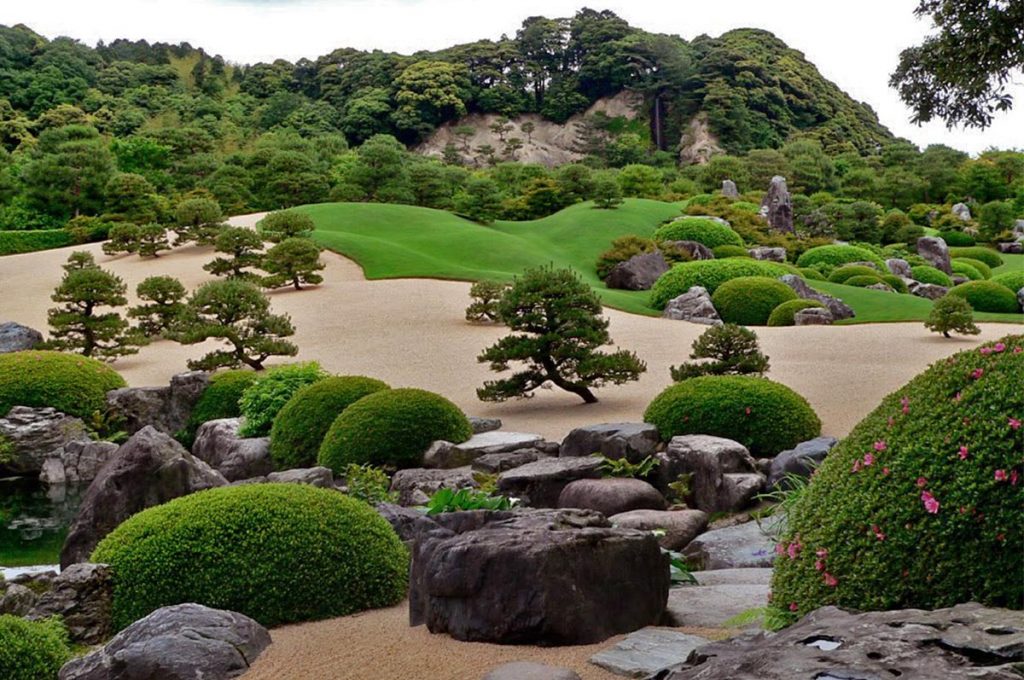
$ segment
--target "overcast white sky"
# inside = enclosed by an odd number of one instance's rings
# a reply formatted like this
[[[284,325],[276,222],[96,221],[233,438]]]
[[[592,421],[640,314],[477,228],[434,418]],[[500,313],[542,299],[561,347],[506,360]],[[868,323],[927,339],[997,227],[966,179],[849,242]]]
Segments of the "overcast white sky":
[[[942,143],[975,153],[989,147],[1024,148],[1024,77],[1018,76],[1014,90],[1017,108],[986,131],[947,130],[941,122],[918,127],[908,123],[908,111],[887,83],[902,48],[915,44],[931,29],[929,22],[914,18],[915,0],[861,0],[857,2],[810,0],[603,0],[520,0],[502,3],[481,0],[0,0],[0,24],[24,23],[48,37],[67,35],[91,44],[122,37],[175,43],[185,41],[236,62],[270,61],[276,58],[314,58],[342,46],[407,53],[514,33],[524,18],[534,15],[569,16],[582,6],[612,10],[634,25],[650,31],[677,34],[689,39],[703,33],[715,35],[739,26],[768,29],[808,57],[822,72],[855,98],[869,103],[893,132],[919,144]]]

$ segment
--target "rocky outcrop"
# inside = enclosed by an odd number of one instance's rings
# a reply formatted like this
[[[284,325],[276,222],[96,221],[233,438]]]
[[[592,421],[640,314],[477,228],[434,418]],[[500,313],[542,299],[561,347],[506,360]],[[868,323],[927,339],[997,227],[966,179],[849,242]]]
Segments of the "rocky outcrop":
[[[492,431],[474,435],[468,440],[460,444],[455,444],[445,441],[434,441],[424,455],[423,465],[428,468],[449,469],[470,465],[477,457],[494,453],[505,453],[523,449],[534,448],[544,440],[540,435],[523,433],[499,431]]]
[[[60,455],[65,445],[75,441],[90,441],[83,421],[48,407],[39,408],[15,406],[0,421],[0,439],[10,444],[10,450],[0,462],[0,474],[19,475],[39,474],[47,457]]]
[[[683,554],[687,561],[702,570],[711,570],[741,568],[770,567],[774,561],[775,553],[774,549],[775,543],[767,533],[776,531],[781,518],[773,516],[759,522],[752,521],[724,528],[712,530],[699,535],[684,548]]]
[[[711,129],[705,112],[701,111],[694,116],[682,133],[679,143],[679,159],[681,165],[701,165],[707,163],[714,154],[725,153],[716,136]]]
[[[851,307],[837,298],[815,291],[803,278],[793,274],[787,274],[778,278],[793,289],[801,299],[815,300],[824,304],[831,314],[834,320],[840,320],[854,317],[855,313]]]
[[[426,515],[423,511],[390,503],[378,503],[375,508],[382,517],[389,522],[399,537],[410,548],[413,542],[419,534],[437,528],[437,524],[431,517]]]
[[[906,260],[899,258],[892,258],[885,260],[886,267],[891,274],[903,278],[912,278],[912,273],[910,265]]]
[[[792,200],[784,177],[776,175],[771,180],[765,196],[761,204],[760,213],[767,221],[771,229],[784,233],[794,233]]]
[[[785,248],[779,247],[756,247],[747,250],[750,256],[757,260],[776,262],[782,263],[786,262],[787,252]]]
[[[968,206],[962,202],[952,205],[951,212],[961,220],[966,222],[972,220],[972,215]]]
[[[118,445],[108,441],[87,441],[77,440],[66,443],[62,449],[45,459],[40,474],[40,481],[47,484],[54,485],[92,481],[106,463],[118,450]]]
[[[792,449],[781,452],[772,460],[767,483],[770,488],[788,488],[792,485],[785,479],[790,475],[795,475],[807,478],[822,463],[829,452],[839,441],[834,437],[823,436],[801,443]]]
[[[112,619],[113,580],[110,568],[105,564],[77,563],[66,568],[52,581],[49,590],[40,595],[26,618],[41,619],[56,615],[61,616],[70,638],[74,642],[87,645],[99,644],[108,639],[113,631]]]
[[[638,254],[623,262],[617,263],[606,278],[605,283],[609,288],[639,291],[650,289],[660,276],[669,270],[669,265],[661,251],[655,250],[654,252]]]
[[[635,464],[655,453],[660,441],[657,429],[654,425],[646,423],[602,423],[573,429],[560,444],[559,457],[576,457],[600,454],[609,459],[625,459]]]
[[[478,484],[473,478],[471,470],[468,466],[463,468],[449,469],[427,469],[419,468],[405,469],[397,471],[392,479],[390,490],[398,494],[398,503],[403,506],[424,505],[429,501],[432,495],[442,488],[446,488],[454,490],[478,488]]]
[[[192,448],[192,454],[219,472],[230,482],[269,474],[274,470],[269,452],[270,442],[269,437],[241,438],[238,433],[242,423],[240,418],[210,420],[202,424],[196,432]]]
[[[601,460],[595,457],[565,458],[542,459],[504,472],[498,478],[497,487],[501,494],[520,499],[523,505],[536,508],[556,508],[562,490],[571,482],[580,479],[596,479],[600,477]]]
[[[739,195],[738,189],[736,183],[730,179],[723,179],[721,190],[722,195],[729,198],[738,199]]]
[[[168,387],[125,387],[107,393],[107,404],[113,414],[124,418],[127,431],[132,434],[147,426],[151,426],[157,430],[166,434],[173,435],[184,427],[187,423],[193,407],[209,383],[209,373],[194,371],[173,376]]]
[[[566,485],[559,496],[558,508],[574,508],[594,510],[608,517],[633,510],[649,509],[654,510],[664,510],[666,506],[665,498],[650,484],[642,480],[630,478],[611,478],[577,480]]]
[[[0,324],[0,354],[35,349],[43,340],[43,336],[39,331],[17,323],[8,321]]]
[[[645,531],[659,530],[664,533],[659,538],[660,545],[667,550],[680,550],[704,530],[708,522],[708,515],[700,510],[657,510],[639,509],[609,516],[612,525]]]
[[[225,680],[243,675],[271,641],[269,632],[253,619],[238,613],[210,608],[199,604],[188,603],[161,608],[130,625],[103,647],[87,655],[68,662],[60,671],[59,680]]]
[[[919,282],[913,279],[905,279],[904,280],[907,285],[910,294],[932,300],[935,300],[942,297],[948,292],[948,288],[937,284],[932,284]]]
[[[127,518],[142,510],[200,490],[225,485],[228,481],[204,462],[194,457],[171,437],[147,425],[123,444],[100,472],[87,491],[61,551],[60,567],[65,568],[72,564],[86,560],[100,540]]]
[[[611,527],[605,518],[594,512],[565,510],[540,511],[447,513],[436,518],[440,527],[416,538],[410,576],[409,612],[411,625],[425,624],[432,633],[447,633],[458,640],[518,644],[564,645],[592,643],[659,622],[669,590],[668,564],[653,534]]]
[[[657,454],[657,458],[660,462],[657,469],[658,487],[668,494],[671,485],[681,479],[688,481],[690,492],[686,500],[689,506],[708,513],[723,512],[735,512],[744,508],[763,487],[764,476],[759,473],[754,459],[743,445],[731,440],[707,435],[674,436],[664,451]]]
[[[942,238],[938,237],[925,236],[918,238],[916,248],[917,254],[923,258],[931,265],[947,274],[951,274],[951,261],[948,246]]]
[[[670,300],[663,311],[662,318],[688,321],[708,325],[721,325],[722,321],[715,307],[707,290],[699,286],[693,286],[685,293]]]
[[[808,309],[799,310],[794,313],[794,326],[823,325],[831,325],[835,320],[832,314],[828,309],[820,308],[806,308]]]

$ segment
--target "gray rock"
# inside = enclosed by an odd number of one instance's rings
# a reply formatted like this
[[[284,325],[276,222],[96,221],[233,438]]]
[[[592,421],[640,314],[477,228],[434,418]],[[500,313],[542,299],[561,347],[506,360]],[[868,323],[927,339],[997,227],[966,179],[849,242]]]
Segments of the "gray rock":
[[[748,249],[748,253],[756,260],[768,261],[784,263],[786,259],[787,252],[785,248],[779,247],[757,247]]]
[[[599,470],[602,461],[595,457],[576,457],[542,459],[504,472],[499,475],[497,486],[500,493],[520,499],[523,504],[530,507],[547,508],[556,507],[562,490],[571,482],[580,479],[596,479],[601,476]]]
[[[912,276],[911,268],[909,264],[906,260],[899,258],[891,258],[884,261],[890,274],[903,278],[911,278]]]
[[[683,554],[687,561],[701,570],[727,569],[753,567],[771,567],[775,556],[775,542],[765,531],[775,531],[780,521],[779,517],[772,516],[758,523],[753,521],[707,532],[698,536],[684,548]]]
[[[98,474],[100,470],[115,454],[119,447],[116,443],[105,441],[87,441],[77,440],[65,444],[58,457],[46,459],[48,463],[53,460],[52,468],[59,469],[59,474],[66,483],[91,482]],[[41,474],[40,481],[49,482]],[[62,483],[54,480],[48,483]]]
[[[1016,219],[1014,225],[1012,228],[1012,233],[1015,239],[1019,241],[1024,238],[1024,219]]]
[[[41,595],[28,616],[31,620],[60,615],[72,641],[80,644],[91,645],[99,644],[108,639],[113,631],[112,616],[113,580],[111,570],[106,564],[84,563],[71,564],[53,579],[50,589]]]
[[[743,445],[728,439],[705,435],[686,435],[672,438],[665,451],[659,452],[655,457],[660,461],[657,470],[657,487],[665,493],[669,493],[671,485],[683,477],[689,479],[690,494],[686,500],[688,506],[709,513],[739,511],[751,498],[746,488],[754,481],[763,481],[763,477],[758,473],[754,459]],[[735,475],[754,475],[751,479]]]
[[[562,490],[558,500],[558,507],[588,509],[596,511],[608,517],[633,510],[647,509],[654,510],[664,510],[667,504],[660,492],[647,482],[637,479],[612,477],[600,479],[582,479],[571,482]]]
[[[654,454],[660,441],[657,429],[654,425],[646,423],[606,423],[573,429],[562,442],[559,451],[559,456],[566,457],[587,456],[598,453],[610,459],[620,459],[624,458],[633,463],[637,463],[649,456]]]
[[[876,290],[890,293],[894,293],[895,291],[892,287],[887,284],[883,282],[873,284],[863,287],[866,289]],[[967,280],[965,276],[963,280]]]
[[[107,393],[107,404],[111,411],[125,419],[127,432],[133,434],[148,425],[163,433],[173,435],[186,426],[192,409],[209,383],[209,373],[198,371],[192,371],[173,376],[168,387],[130,387],[117,389]]]
[[[669,270],[669,264],[659,249],[653,252],[638,254],[623,262],[616,264],[606,278],[605,282],[608,288],[639,291],[644,290],[649,290],[660,276]]]
[[[823,325],[831,325],[835,320],[832,314],[828,309],[820,308],[810,308],[801,310],[794,313],[794,326]]]
[[[1024,253],[1024,243],[1017,241],[1011,242],[1001,242],[997,244],[997,248],[1000,253],[1009,254],[1019,254]]]
[[[935,300],[942,297],[948,292],[948,288],[940,285],[919,282],[913,279],[903,279],[908,287],[910,294],[932,300]]]
[[[971,212],[968,206],[961,202],[953,205],[951,209],[952,213],[963,221],[970,221],[972,218]]]
[[[657,540],[664,549],[677,551],[683,548],[706,528],[708,521],[708,515],[702,511],[689,509],[664,511],[660,510],[639,509],[613,515],[608,518],[614,526],[645,531],[661,530],[665,533]]]
[[[714,255],[711,249],[699,242],[686,240],[676,240],[665,242],[661,244],[662,248],[668,250],[673,250],[677,252],[685,252],[691,260],[707,260],[714,259]]]
[[[722,182],[721,192],[723,196],[731,198],[739,198],[739,192],[736,183],[730,179],[724,179]]]
[[[1024,288],[1022,288],[1017,291],[1016,296],[1018,303],[1018,305],[1024,308]]]
[[[309,468],[299,468],[270,473],[266,477],[266,483],[300,483],[322,488],[332,488],[334,483],[333,473],[328,468],[320,466]]]
[[[491,431],[474,435],[467,441],[459,444],[443,441],[433,442],[425,453],[423,463],[424,467],[446,469],[468,466],[478,457],[493,453],[502,453],[535,447],[544,439],[539,435],[514,432]]]
[[[691,573],[700,586],[730,585],[763,585],[767,586],[771,584],[773,568],[734,568],[732,569],[722,569],[706,571],[696,571]]]
[[[950,276],[954,286],[970,281],[969,277],[963,275],[957,274]],[[886,285],[884,284],[873,284],[872,286],[868,286],[868,288],[876,288],[880,285]]]
[[[31,589],[23,585],[16,583],[10,583],[0,597],[0,614],[8,614],[18,616],[24,616],[28,614],[38,599],[38,595]]]
[[[242,423],[240,418],[210,420],[200,425],[196,432],[192,448],[192,454],[218,471],[230,482],[269,474],[274,470],[269,452],[270,442],[269,437],[241,438],[238,433]]]
[[[793,289],[801,299],[815,300],[825,305],[831,313],[834,320],[840,320],[854,317],[855,313],[851,307],[837,298],[815,291],[803,278],[793,274],[787,274],[778,278]]]
[[[485,675],[482,680],[580,680],[580,675],[567,668],[553,666],[526,661],[517,661],[502,665],[492,670]]]
[[[819,466],[829,452],[838,442],[837,438],[826,436],[822,436],[811,440],[800,443],[793,449],[781,452],[772,460],[768,480],[768,486],[772,488],[787,488],[791,485],[784,480],[790,474],[809,477],[815,468]]]
[[[698,627],[720,628],[739,615],[754,609],[765,607],[768,602],[769,584],[727,584],[687,586],[671,589],[664,621],[666,625]]]
[[[705,288],[698,286],[693,286],[685,293],[669,301],[664,310],[661,317],[676,320],[682,320],[709,325],[722,325],[721,319],[711,300],[710,296]]]
[[[535,448],[530,448],[511,452],[486,454],[474,460],[471,466],[473,471],[488,474],[496,474],[548,457],[546,454]]]
[[[39,473],[47,457],[60,456],[62,450],[67,443],[75,441],[89,441],[88,435],[83,421],[48,407],[40,408],[14,406],[0,421],[0,438],[11,445],[11,451],[0,463],[0,474],[23,475]]]
[[[645,678],[672,666],[686,661],[694,650],[709,643],[708,639],[661,628],[644,628],[631,634],[611,647],[600,651],[588,660],[592,663],[617,675],[633,678]]]
[[[704,646],[687,661],[662,676],[666,680],[792,680],[797,679],[872,680],[897,677],[918,679],[969,680],[1015,680],[1019,678],[1019,667],[1024,658],[1024,612],[983,607],[975,602],[932,611],[902,610],[861,613],[844,611],[836,607],[826,607],[813,611],[795,624],[778,632],[743,636]]]
[[[161,608],[130,625],[103,647],[87,655],[68,662],[60,671],[59,680],[221,680],[238,677],[245,673],[271,641],[269,632],[253,619],[238,613],[214,609],[193,602]]]
[[[776,175],[772,178],[765,196],[761,204],[760,213],[767,220],[769,225],[774,231],[794,233],[792,200],[784,177]]]
[[[390,490],[398,494],[398,503],[403,506],[418,505],[426,504],[434,493],[443,488],[458,490],[466,488],[478,488],[478,484],[473,478],[471,470],[468,466],[463,468],[449,469],[429,469],[419,468],[405,469],[397,471],[392,479]]]
[[[727,473],[722,476],[723,484],[723,504],[732,509],[732,512],[741,510],[749,506],[754,502],[755,498],[765,488],[766,476],[757,471],[749,473]]]
[[[652,534],[613,527],[598,513],[575,510],[526,510],[511,512],[458,512],[435,516],[440,528],[416,537],[412,559],[409,602],[410,625],[426,624],[432,633],[446,632],[458,640],[518,644],[564,645],[593,643],[658,622],[663,611],[669,588],[668,563]]]
[[[418,534],[427,531],[437,528],[437,524],[423,511],[388,503],[378,503],[376,507],[377,512],[389,522],[401,540],[410,547]]]
[[[948,246],[942,238],[938,237],[925,236],[918,238],[916,247],[918,255],[925,259],[928,263],[947,274],[951,274],[951,261]]]
[[[43,340],[43,336],[38,330],[9,321],[0,323],[0,354],[35,349]]]
[[[480,434],[501,429],[502,425],[502,421],[497,418],[490,418],[471,416],[467,416],[474,434]]]
[[[227,484],[225,478],[202,461],[194,457],[175,440],[151,427],[146,427],[136,433],[118,449],[111,460],[102,468],[84,496],[61,552],[61,567],[65,568],[72,564],[86,560],[99,541],[128,517],[146,508],[201,490]]]

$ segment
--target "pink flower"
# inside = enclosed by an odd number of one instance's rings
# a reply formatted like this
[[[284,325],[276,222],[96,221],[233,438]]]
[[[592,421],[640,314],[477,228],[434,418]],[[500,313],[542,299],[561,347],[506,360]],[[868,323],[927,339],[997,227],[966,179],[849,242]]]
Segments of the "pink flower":
[[[1008,423],[1009,427],[1013,430],[1018,430],[1021,426],[1021,420],[1012,417],[1008,418]]]
[[[966,460],[968,457],[968,446],[960,446],[958,454],[960,460]]]
[[[962,398],[962,393],[958,391],[954,397],[954,401],[956,402],[960,402]]]
[[[1003,352],[1006,348],[1005,344],[1001,342],[997,342],[992,348],[994,352],[999,353]]]
[[[970,377],[975,380],[980,379],[984,373],[984,369],[980,368],[976,368],[971,372]]]
[[[874,456],[870,453],[866,453],[863,459],[863,463],[864,467],[872,465],[874,461]]]
[[[775,545],[775,550],[778,555],[782,555],[785,554],[786,550],[786,545],[783,543],[779,543]]]
[[[931,514],[937,514],[940,508],[940,504],[930,492],[926,491],[922,491],[921,498],[923,504],[927,512]]]
[[[908,397],[901,397],[902,414],[909,414],[909,404],[910,402]]]
[[[854,462],[854,463],[851,470],[852,473],[858,473],[861,468],[861,460],[859,459]]]
[[[1015,469],[1010,471],[1010,483],[1015,486],[1017,485],[1019,478],[1018,472]]]
[[[886,537],[885,533],[876,525],[872,525],[872,531],[879,542],[880,541],[885,541]]]
[[[890,469],[887,467],[883,467],[883,469],[882,471],[884,476],[888,476],[890,473]]]
[[[794,541],[795,542],[790,543],[786,551],[787,554],[791,560],[795,560],[799,555],[799,553],[802,547],[798,542]]]
[[[995,481],[1000,482],[1004,482],[1008,480],[1008,476],[1005,470],[1001,469],[997,469],[994,475]]]
[[[891,416],[887,418],[887,424],[889,428],[893,427],[895,423],[895,419]]]
[[[750,407],[746,407],[745,410],[745,414],[749,416],[751,413],[751,409]]]
[[[823,579],[826,586],[831,587],[836,587],[838,584],[838,580],[833,576],[827,572],[823,572]]]
[[[816,560],[814,565],[816,570],[821,571],[823,571],[825,567],[825,562],[822,560]]]
[[[791,602],[789,606],[789,610],[793,612],[799,611],[798,610],[798,606],[796,602]]]
[[[827,548],[821,548],[816,551],[816,556],[822,559],[827,559],[829,552]]]
[[[880,452],[886,450],[887,446],[886,442],[883,439],[882,441],[876,441],[873,446],[873,447],[876,452]]]
[[[1020,354],[1024,349],[1020,346],[1015,346],[1013,350],[1014,355],[1015,354]]]
[[[920,488],[924,488],[927,484],[927,479],[923,477],[919,477],[916,481],[916,485]]]
[[[987,347],[983,347],[979,349],[979,352],[983,355],[987,355],[991,353],[992,349]]]

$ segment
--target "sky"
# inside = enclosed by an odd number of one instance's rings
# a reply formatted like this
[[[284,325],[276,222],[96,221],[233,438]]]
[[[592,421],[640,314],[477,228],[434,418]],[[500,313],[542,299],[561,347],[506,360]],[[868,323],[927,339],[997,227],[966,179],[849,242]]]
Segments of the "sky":
[[[0,0],[0,24],[24,23],[49,38],[65,34],[91,45],[121,37],[174,43],[187,42],[237,63],[318,57],[342,46],[410,53],[514,33],[524,18],[535,15],[570,16],[583,6],[614,11],[635,26],[654,32],[677,34],[689,40],[700,34],[717,35],[734,28],[753,27],[772,31],[792,47],[799,50],[829,78],[856,99],[869,103],[892,132],[923,147],[937,142],[977,154],[988,147],[1024,148],[1024,75],[1017,74],[1012,91],[1019,106],[1009,114],[1001,114],[986,131],[949,129],[940,121],[917,127],[909,122],[910,113],[887,83],[902,49],[918,43],[931,29],[930,21],[913,16],[917,0],[861,0],[857,2],[810,0],[603,0],[519,0],[499,3],[482,0],[88,0]]]

